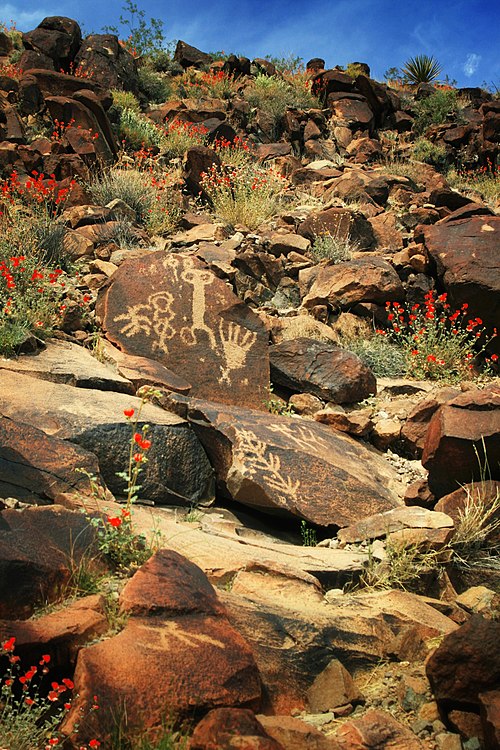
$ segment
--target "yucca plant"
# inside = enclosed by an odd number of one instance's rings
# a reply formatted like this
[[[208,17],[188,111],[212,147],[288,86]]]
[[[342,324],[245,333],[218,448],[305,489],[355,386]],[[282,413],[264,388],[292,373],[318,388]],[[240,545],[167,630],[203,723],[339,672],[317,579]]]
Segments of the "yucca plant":
[[[407,81],[415,84],[424,83],[428,83],[436,79],[442,70],[441,66],[434,57],[423,54],[409,59],[405,64],[402,71]]]

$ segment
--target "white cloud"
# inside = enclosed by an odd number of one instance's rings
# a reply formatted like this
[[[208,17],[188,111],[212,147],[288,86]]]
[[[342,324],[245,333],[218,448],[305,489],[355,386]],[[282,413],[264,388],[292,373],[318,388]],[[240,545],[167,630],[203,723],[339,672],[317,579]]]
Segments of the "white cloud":
[[[52,15],[58,15],[56,10],[51,11],[42,9],[32,10],[23,10],[10,3],[0,3],[0,21],[8,25],[13,21],[19,29],[24,31],[33,29],[46,17]]]
[[[475,53],[469,53],[466,58],[466,60],[463,66],[463,70],[466,76],[467,77],[471,77],[476,71],[479,65],[480,59],[481,61],[481,56]]]

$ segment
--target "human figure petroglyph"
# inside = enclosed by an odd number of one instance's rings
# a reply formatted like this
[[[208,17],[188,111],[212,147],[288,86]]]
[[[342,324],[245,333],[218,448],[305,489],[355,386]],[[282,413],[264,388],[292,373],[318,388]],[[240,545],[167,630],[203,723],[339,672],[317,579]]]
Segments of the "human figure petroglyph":
[[[152,343],[152,348],[168,352],[167,342],[175,336],[175,330],[171,324],[175,315],[172,310],[173,296],[170,292],[163,291],[150,295],[146,303],[136,305],[130,308],[128,312],[114,318],[115,322],[123,320],[129,322],[119,331],[128,337],[143,333],[148,337],[155,333],[158,339]]]

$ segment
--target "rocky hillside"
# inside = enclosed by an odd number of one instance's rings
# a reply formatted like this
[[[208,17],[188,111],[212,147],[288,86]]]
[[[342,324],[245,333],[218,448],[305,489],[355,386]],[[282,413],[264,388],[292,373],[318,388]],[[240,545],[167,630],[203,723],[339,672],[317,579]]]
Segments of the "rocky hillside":
[[[77,21],[52,16],[30,32],[0,31],[0,610],[0,748],[130,749],[251,750],[494,750],[500,747],[500,385],[498,375],[500,303],[500,100],[484,90],[374,81],[365,62],[326,71],[324,60],[312,59],[304,71],[284,71],[268,60],[211,56],[180,41],[172,57],[161,50],[141,56],[111,33],[83,37]]]

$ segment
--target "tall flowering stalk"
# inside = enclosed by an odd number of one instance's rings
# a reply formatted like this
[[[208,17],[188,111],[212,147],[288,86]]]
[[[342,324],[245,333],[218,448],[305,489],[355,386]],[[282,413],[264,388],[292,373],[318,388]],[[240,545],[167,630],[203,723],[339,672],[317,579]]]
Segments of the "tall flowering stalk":
[[[425,295],[423,306],[417,303],[409,309],[397,302],[386,302],[387,319],[390,325],[390,331],[378,330],[378,334],[387,335],[402,347],[406,354],[408,375],[418,379],[447,380],[457,380],[470,378],[473,367],[474,358],[484,350],[489,341],[485,341],[486,330],[481,319],[469,317],[467,303],[463,304],[459,310],[453,310],[448,302],[446,293],[437,296],[433,290]],[[489,360],[494,364],[499,358],[494,353]],[[491,339],[498,334],[494,329]],[[478,346],[480,338],[483,342]]]

